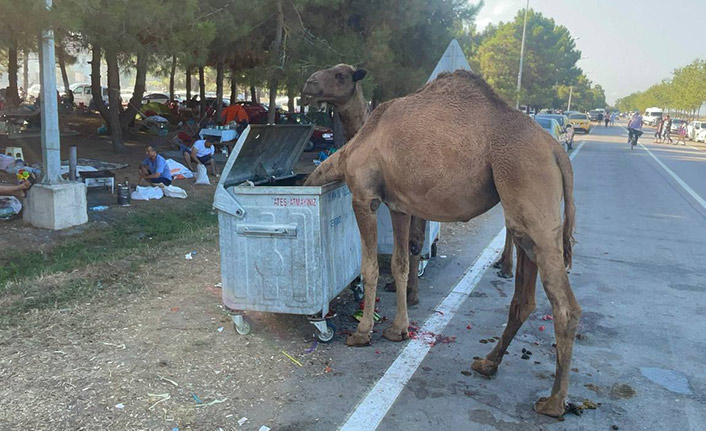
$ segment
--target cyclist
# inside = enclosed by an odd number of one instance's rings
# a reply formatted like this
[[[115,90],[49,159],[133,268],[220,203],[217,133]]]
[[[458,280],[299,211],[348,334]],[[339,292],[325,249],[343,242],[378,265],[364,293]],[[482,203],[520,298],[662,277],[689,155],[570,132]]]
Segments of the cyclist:
[[[639,112],[640,111],[635,111],[633,115],[628,124],[629,139],[628,142],[632,139],[633,135],[635,136],[635,145],[637,145],[638,138],[644,133],[641,131],[642,125],[642,117]]]

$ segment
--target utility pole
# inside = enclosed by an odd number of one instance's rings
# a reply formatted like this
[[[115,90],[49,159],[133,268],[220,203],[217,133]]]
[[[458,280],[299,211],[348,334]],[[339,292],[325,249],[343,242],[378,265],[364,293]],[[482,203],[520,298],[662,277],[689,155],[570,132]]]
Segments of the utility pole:
[[[529,0],[527,0],[524,19],[522,39],[521,46],[520,60],[518,76],[517,85],[516,109],[519,109],[520,98],[521,84],[523,65],[524,50],[526,34],[527,14],[528,14]]]
[[[570,86],[570,92],[568,100],[567,111],[570,111],[571,106],[572,94],[573,86]]]

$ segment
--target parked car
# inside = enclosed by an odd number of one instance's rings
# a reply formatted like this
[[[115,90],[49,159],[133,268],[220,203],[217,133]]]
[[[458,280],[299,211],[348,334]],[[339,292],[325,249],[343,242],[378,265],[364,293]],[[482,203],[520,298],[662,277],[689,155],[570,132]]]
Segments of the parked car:
[[[82,106],[86,107],[89,109],[95,109],[95,105],[93,103],[93,98],[91,84],[84,84],[79,83],[71,85],[70,88],[73,93],[74,97],[74,103],[77,107]],[[102,87],[102,98],[104,103],[108,104],[109,102],[108,90],[107,87]]]
[[[590,130],[590,122],[589,118],[587,114],[579,113],[572,113],[568,115],[569,122],[572,124],[574,131],[582,130],[584,133],[588,133]]]
[[[678,133],[679,129],[681,128],[682,124],[686,123],[687,122],[681,119],[674,119],[673,118],[672,123],[670,130],[673,133]]]
[[[643,118],[643,124],[646,125],[655,126],[658,120],[662,118],[663,112],[661,108],[654,107],[652,108],[647,108],[642,116]]]
[[[334,145],[333,130],[327,127],[323,127],[315,124],[314,121],[305,114],[297,113],[282,113],[277,116],[276,121],[277,124],[303,124],[307,125],[314,124],[315,126],[310,141],[305,146],[304,151],[313,151],[319,148],[328,148]]]
[[[569,120],[567,116],[560,114],[538,114],[534,119],[541,118],[548,118],[556,120],[560,125],[565,144],[567,149],[573,149],[573,144],[574,132],[573,127]]]
[[[562,145],[566,142],[565,138],[561,130],[561,127],[557,121],[551,118],[547,118],[542,116],[536,116],[535,121],[553,137],[556,141]]]
[[[706,130],[706,121],[694,120],[688,124],[687,129],[687,135],[688,139],[694,141],[699,133],[703,130]]]
[[[150,93],[143,96],[142,103],[145,104],[151,102],[155,102],[163,104],[167,104],[169,101],[169,95],[162,93]]]
[[[267,108],[263,105],[256,102],[248,101],[239,101],[235,103],[240,105],[244,108],[247,113],[252,124],[265,124],[267,121],[268,112]]]
[[[702,128],[698,133],[696,133],[694,140],[697,142],[706,142],[706,128]]]
[[[598,122],[603,120],[604,112],[601,110],[592,110],[588,112],[588,117],[590,121],[594,121]]]

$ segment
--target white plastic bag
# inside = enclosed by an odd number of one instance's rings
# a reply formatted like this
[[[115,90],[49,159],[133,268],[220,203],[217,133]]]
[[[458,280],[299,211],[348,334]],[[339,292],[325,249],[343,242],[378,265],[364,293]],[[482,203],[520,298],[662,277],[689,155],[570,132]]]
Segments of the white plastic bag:
[[[172,185],[163,188],[163,192],[165,196],[174,198],[178,198],[183,199],[187,198],[187,192],[183,189],[179,187]]]
[[[149,187],[137,186],[135,191],[131,193],[132,200],[145,200],[158,199],[162,198],[164,194],[161,188],[157,187]]]
[[[22,208],[22,203],[16,197],[12,196],[0,196],[0,219],[8,218],[20,212]]]
[[[197,185],[210,185],[210,183],[205,165],[201,164],[198,164],[197,169],[197,177],[195,183]]]
[[[167,159],[166,161],[167,167],[170,171],[173,179],[193,178],[194,175],[193,172],[188,169],[183,165],[177,162],[172,159]]]

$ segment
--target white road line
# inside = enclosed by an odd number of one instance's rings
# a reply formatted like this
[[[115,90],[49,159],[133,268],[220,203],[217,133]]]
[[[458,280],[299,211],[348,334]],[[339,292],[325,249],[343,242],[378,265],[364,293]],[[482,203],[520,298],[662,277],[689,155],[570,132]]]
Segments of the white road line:
[[[418,339],[410,340],[381,378],[363,399],[340,429],[342,431],[375,431],[409,380],[417,370],[431,348],[428,342]],[[505,233],[503,228],[489,243],[462,278],[442,302],[434,308],[435,312],[427,319],[419,330],[419,333],[441,333],[458,311],[460,307],[481,280],[486,270],[498,257],[504,246]],[[570,160],[574,159],[586,142],[582,140],[570,156]]]
[[[689,194],[706,210],[706,201],[700,196],[689,186],[677,175],[669,168],[657,157],[646,147],[643,144],[639,143],[637,144],[648,153],[669,175]],[[624,127],[622,128],[627,131]]]

